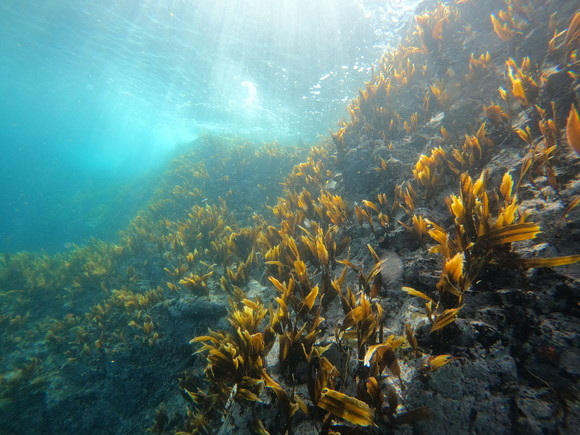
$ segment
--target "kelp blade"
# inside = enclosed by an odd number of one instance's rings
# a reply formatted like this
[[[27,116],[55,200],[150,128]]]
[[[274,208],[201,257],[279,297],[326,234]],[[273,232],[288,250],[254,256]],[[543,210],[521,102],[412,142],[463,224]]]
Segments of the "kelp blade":
[[[322,390],[321,397],[317,404],[317,406],[353,424],[361,426],[376,426],[373,420],[373,410],[365,403],[355,398],[331,389],[326,388]]]

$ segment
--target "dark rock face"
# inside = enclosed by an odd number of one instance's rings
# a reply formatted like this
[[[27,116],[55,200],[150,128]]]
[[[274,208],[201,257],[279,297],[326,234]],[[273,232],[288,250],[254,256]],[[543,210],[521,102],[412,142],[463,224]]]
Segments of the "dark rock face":
[[[496,347],[485,348],[481,347],[472,350],[472,358],[451,363],[422,381],[412,386],[408,396],[411,406],[426,405],[432,409],[432,419],[419,425],[420,430],[431,433],[472,432],[482,432],[492,427],[500,433],[508,433],[512,423],[512,399],[510,391],[517,382],[518,375],[515,361],[504,348]]]

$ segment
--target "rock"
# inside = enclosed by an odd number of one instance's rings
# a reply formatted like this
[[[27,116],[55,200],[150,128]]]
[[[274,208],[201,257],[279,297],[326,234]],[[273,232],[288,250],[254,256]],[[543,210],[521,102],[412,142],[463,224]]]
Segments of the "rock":
[[[461,433],[473,432],[478,433],[488,431],[492,428],[495,433],[510,433],[513,408],[510,389],[518,379],[516,364],[505,348],[497,345],[489,349],[479,348],[474,351],[477,356],[474,360],[463,360],[452,362],[433,372],[428,374],[425,381],[416,380],[411,383],[406,393],[406,403],[409,408],[428,406],[431,410],[432,418],[416,425],[419,430],[434,434]]]

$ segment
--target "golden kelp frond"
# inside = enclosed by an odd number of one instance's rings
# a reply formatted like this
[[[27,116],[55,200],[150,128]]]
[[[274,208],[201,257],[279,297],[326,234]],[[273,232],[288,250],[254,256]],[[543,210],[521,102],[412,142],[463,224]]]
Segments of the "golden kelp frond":
[[[311,192],[316,192],[323,188],[326,180],[330,174],[327,168],[327,163],[330,157],[328,146],[313,146],[305,162],[295,165],[291,172],[282,184],[285,188],[285,193],[296,192],[300,192],[305,189]],[[340,145],[340,140],[337,145]]]
[[[448,292],[456,296],[461,300],[462,294],[467,285],[463,271],[464,257],[464,252],[458,253],[453,257],[445,260],[444,266],[441,274],[441,278],[437,285],[437,289],[441,292]]]
[[[322,237],[318,236],[316,239],[316,250],[317,256],[322,266],[327,266],[329,262],[329,257],[328,250],[325,245]]]
[[[241,262],[231,267],[226,267],[226,272],[227,278],[229,282],[235,285],[241,286],[247,283],[249,277],[249,273],[250,267],[247,263]]]
[[[489,70],[492,64],[491,61],[491,57],[489,51],[480,55],[477,59],[472,52],[469,62],[469,73],[466,74],[465,79],[468,81],[472,81],[479,75],[483,72]]]
[[[282,283],[272,276],[269,276],[268,278],[276,288],[276,289],[282,293],[283,299],[287,299],[293,292],[294,286],[294,279],[292,278],[291,277],[287,284],[286,282]]]
[[[435,98],[441,108],[446,108],[449,104],[449,96],[445,89],[445,83],[441,80],[437,80],[436,82],[430,85],[430,89],[432,94]]]
[[[491,14],[490,17],[494,30],[496,34],[500,39],[504,41],[508,41],[513,38],[517,32],[509,26],[507,22],[502,22],[496,18],[494,14]]]
[[[318,320],[311,325],[306,322],[299,328],[288,326],[287,330],[278,336],[280,349],[279,352],[279,362],[281,373],[287,376],[292,376],[295,374],[297,365],[300,361],[306,360],[319,336],[321,331],[317,329],[322,319],[318,316]]]
[[[219,336],[207,335],[209,336],[198,336],[192,339],[191,339],[189,343],[191,344],[208,341],[212,343],[213,345],[217,345],[220,343]],[[201,349],[196,352],[196,353],[202,351]],[[210,332],[211,334],[211,329]]]
[[[437,187],[442,179],[443,172],[446,166],[447,158],[445,151],[440,146],[431,150],[431,154],[429,156],[421,155],[413,170],[413,176],[425,189],[427,193]]]
[[[307,356],[307,361],[309,365],[310,375],[308,381],[308,387],[310,398],[314,404],[318,403],[320,399],[322,391],[326,388],[334,388],[335,380],[341,374],[331,362],[325,357],[321,356],[326,349],[322,349],[315,345]]]
[[[498,92],[502,100],[507,103],[508,101],[508,94],[506,90],[502,87],[499,87],[498,90]]]
[[[567,30],[564,44],[565,48],[565,57],[568,61],[569,54],[571,49],[574,50],[574,43],[578,44],[578,42],[580,39],[580,12],[576,12],[570,23]]]
[[[441,355],[434,357],[429,357],[427,364],[430,371],[433,371],[449,363],[453,359],[452,355],[445,354],[447,355]]]
[[[332,389],[326,388],[322,390],[320,399],[316,405],[336,416],[356,425],[363,426],[376,426],[373,420],[374,416],[373,410],[365,403],[353,397]]]
[[[395,196],[400,208],[409,214],[413,213],[415,209],[415,204],[416,194],[411,184],[408,181],[407,183],[403,183],[395,187]]]
[[[512,224],[491,230],[480,237],[476,242],[479,247],[488,247],[525,240],[533,239],[540,231],[539,225],[531,222],[526,223]]]
[[[362,200],[363,205],[373,210],[378,213],[380,213],[380,211],[378,207],[371,201],[366,200]]]
[[[195,294],[202,294],[205,296],[209,296],[209,289],[207,285],[209,278],[213,275],[214,271],[211,271],[203,275],[193,274],[187,277],[182,278],[179,283],[190,290]]]
[[[367,248],[371,254],[376,263],[380,262],[381,261],[379,257],[375,251],[370,244],[367,244]]]
[[[386,367],[395,377],[400,377],[401,371],[394,349],[400,345],[404,340],[403,336],[396,340],[392,336],[392,338],[381,344],[370,346],[369,347],[364,357],[363,362],[365,366],[370,367],[370,371],[373,376],[379,376]]]
[[[413,215],[412,220],[412,226],[409,226],[400,221],[398,222],[402,225],[408,230],[414,233],[418,240],[422,243],[424,239],[428,234],[428,230],[427,221],[421,216],[417,217],[417,215]]]
[[[522,58],[521,66],[518,66],[513,58],[509,58],[506,62],[508,83],[511,85],[511,94],[525,107],[529,106],[531,102],[535,99],[538,93],[538,86],[535,80],[531,77],[530,64],[530,57]]]
[[[495,223],[490,227],[496,229],[502,228],[506,226],[512,225],[515,219],[518,209],[517,198],[513,197],[515,198],[511,198],[511,201],[505,201],[498,212],[498,216]],[[521,215],[523,221],[525,215]]]
[[[342,126],[336,133],[331,133],[331,136],[334,142],[338,149],[342,149],[344,146],[344,134],[347,128],[346,126]]]
[[[476,135],[465,135],[465,139],[461,149],[454,149],[452,154],[454,158],[461,166],[462,170],[473,169],[482,166],[487,159],[489,152],[493,146],[493,142],[486,134],[486,130],[485,123],[482,123]]]
[[[357,220],[357,221],[361,227],[365,221],[369,223],[372,227],[372,216],[365,210],[357,205],[355,205],[354,209]]]
[[[279,402],[281,408],[286,418],[287,423],[300,406],[304,412],[304,407],[299,405],[305,405],[300,399],[296,403],[292,402],[286,391],[267,373],[266,369],[263,369],[262,373],[262,377],[267,387],[271,388],[274,392]],[[307,408],[305,414],[308,415]]]
[[[355,272],[356,272],[359,284],[359,288],[367,295],[371,295],[371,289],[377,278],[380,279],[381,268],[386,259],[380,260],[376,262],[367,275],[362,268],[353,264],[350,260],[346,259],[347,260],[338,260],[336,261],[348,267]],[[375,252],[373,257],[378,257]]]
[[[558,189],[558,186],[554,169],[551,160],[554,157],[558,147],[554,138],[551,138],[546,136],[541,139],[545,146],[539,146],[536,141],[530,140],[528,153],[523,161],[520,173],[520,178],[518,182],[518,188],[527,174],[530,178],[530,182],[533,183],[533,178],[543,172],[547,178],[550,185],[557,193]],[[553,146],[547,147],[547,143],[551,141],[555,144]]]
[[[572,106],[569,113],[567,120],[566,131],[566,135],[568,143],[573,150],[580,156],[580,117],[578,111],[576,107]],[[577,16],[580,24],[580,13],[577,13],[575,19]],[[580,30],[577,31],[580,32]]]
[[[506,9],[498,10],[497,17],[493,14],[490,15],[494,31],[498,37],[504,41],[508,41],[517,34],[521,34],[521,31],[527,26],[527,19],[529,16],[529,8],[518,2],[507,0],[506,3]]]
[[[369,403],[375,411],[380,414],[382,410],[382,406],[384,401],[384,396],[377,380],[375,377],[369,377],[365,383],[366,391],[371,399]]]
[[[355,306],[353,301],[341,294],[341,298],[343,303],[343,308],[351,308],[342,321],[337,337],[342,338],[352,332],[356,336],[358,352],[362,360],[364,353],[364,346],[368,343],[375,343],[378,336],[379,341],[382,336],[383,309],[379,303],[372,304],[364,293],[361,293],[358,302]]]
[[[376,212],[376,218],[379,224],[383,228],[388,228],[392,222],[391,217],[396,209],[396,200],[393,204],[389,204],[386,194],[382,193],[377,195],[379,205],[378,205],[371,201],[366,200],[362,200],[363,205],[367,208],[365,208],[355,205],[354,211],[358,223],[362,226],[365,221],[369,224],[372,232],[377,236],[373,223],[375,214]]]
[[[580,204],[580,196],[576,196],[568,205],[562,216],[564,219],[568,217],[568,216],[572,211],[575,208]]]
[[[270,433],[266,428],[262,420],[258,419],[251,424],[250,428],[252,432],[258,435],[270,435]]]
[[[505,202],[507,202],[511,200],[512,196],[513,180],[509,172],[506,172],[502,178],[502,182],[500,186],[500,192]]]
[[[432,333],[443,328],[456,320],[459,310],[462,308],[460,307],[452,309],[448,309],[444,311],[437,317],[435,321],[432,325],[430,333]]]
[[[572,255],[568,256],[557,257],[547,258],[539,258],[517,259],[509,259],[505,260],[508,264],[520,267],[527,268],[553,267],[577,263],[580,262],[580,255]]]
[[[322,228],[314,223],[310,223],[315,231],[315,235],[314,235],[304,227],[300,227],[301,229],[306,235],[301,238],[302,243],[309,249],[313,259],[315,259],[326,272],[328,269],[330,264],[334,263],[337,250],[337,246],[334,237],[338,231],[338,227],[334,225],[329,226],[325,233]]]
[[[531,145],[532,144],[532,140],[530,128],[529,126],[526,126],[525,129],[519,128],[515,129],[515,131],[522,140]]]
[[[484,115],[494,123],[499,124],[509,123],[509,116],[503,111],[501,107],[497,105],[492,102],[487,106],[483,105]]]
[[[419,38],[423,52],[427,53],[436,48],[436,42],[444,39],[444,24],[457,21],[459,16],[458,10],[454,7],[441,2],[439,2],[433,11],[427,12],[421,15],[416,15],[415,20],[417,24],[415,33]]]
[[[402,287],[402,290],[408,293],[409,295],[418,297],[423,299],[429,302],[433,302],[433,300],[428,296],[421,292],[414,289],[410,287]]]
[[[457,253],[457,248],[454,244],[454,240],[450,239],[448,234],[439,226],[430,220],[426,219],[425,221],[430,228],[428,230],[428,234],[433,240],[437,242],[437,245],[433,246],[429,251],[431,253],[437,253],[441,254],[444,258],[448,258]]]
[[[405,120],[403,125],[405,130],[408,134],[410,133],[417,128],[418,122],[418,113],[414,112],[411,116],[408,122],[406,121]]]
[[[309,283],[307,271],[307,267],[305,262],[299,259],[294,262],[294,269],[296,273],[298,276],[299,282],[304,285],[309,285]]]
[[[309,309],[307,310],[311,310],[314,304],[319,293],[319,289],[317,284],[311,291],[304,299],[304,305]]]
[[[360,324],[372,313],[370,304],[366,298],[363,293],[360,300],[359,304],[352,309],[345,317],[342,322],[341,331],[344,331],[352,327]]]
[[[317,200],[322,204],[326,216],[330,219],[331,223],[337,226],[340,226],[344,224],[346,220],[350,218],[350,210],[345,200],[338,195],[333,195],[328,192],[323,190]]]
[[[407,57],[406,63],[402,65],[399,69],[395,69],[393,72],[393,76],[398,84],[401,86],[408,85],[415,74],[416,68],[414,63]]]
[[[246,388],[238,387],[236,393],[234,397],[237,401],[238,400],[240,399],[249,401],[256,402],[260,401],[258,395],[247,389]]]
[[[305,189],[304,188],[298,197],[297,204],[304,212],[308,212],[312,209],[314,208],[314,200],[311,193],[307,190]]]
[[[198,252],[196,248],[193,253],[191,252],[187,253],[186,258],[187,263],[191,266],[195,260],[195,259],[198,255]]]
[[[545,149],[550,148],[557,145],[558,142],[561,137],[560,130],[556,125],[555,118],[555,106],[553,101],[552,104],[552,110],[554,113],[554,119],[549,118],[544,111],[539,105],[534,105],[540,114],[541,118],[538,122],[538,126],[543,136],[544,147]]]
[[[387,162],[381,157],[379,157],[379,166],[375,168],[375,171],[378,172],[386,172],[388,167]]]
[[[234,329],[240,329],[249,331],[251,333],[256,333],[260,324],[265,317],[268,311],[262,304],[261,302],[244,299],[242,302],[243,306],[242,310],[238,309],[233,303],[232,305],[233,309],[227,319]]]
[[[414,351],[415,353],[415,357],[420,357],[422,353],[419,347],[418,342],[416,338],[415,333],[412,327],[409,323],[405,323],[405,333],[408,344]]]
[[[142,310],[163,299],[163,290],[160,288],[156,288],[148,291],[144,293],[140,293],[127,290],[114,290],[110,300],[113,306],[124,307],[127,313],[132,313],[139,310]],[[103,317],[103,313],[99,313],[99,317]]]
[[[271,346],[269,332],[258,332],[258,327],[267,312],[260,302],[246,300],[241,303],[244,309],[240,310],[233,302],[228,320],[235,330],[231,332],[215,332],[210,330],[209,335],[197,337],[191,340],[191,343],[203,343],[202,347],[196,352],[207,352],[207,365],[205,371],[206,376],[217,389],[224,400],[228,395],[234,399],[241,398],[248,400],[256,400],[262,386],[263,355],[267,353],[266,345]],[[233,387],[236,391],[232,392]]]

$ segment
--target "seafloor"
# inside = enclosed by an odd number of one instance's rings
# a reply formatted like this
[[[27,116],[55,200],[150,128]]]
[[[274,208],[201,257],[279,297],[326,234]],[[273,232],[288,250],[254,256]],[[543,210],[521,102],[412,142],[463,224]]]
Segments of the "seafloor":
[[[580,17],[576,1],[424,1],[401,44],[387,51],[349,109],[350,116],[330,138],[310,147],[282,147],[207,136],[174,161],[160,182],[151,202],[114,243],[96,240],[58,255],[22,252],[0,259],[0,434],[257,433],[578,433],[580,418],[578,383],[580,376],[580,266],[580,168],[579,69]]]

